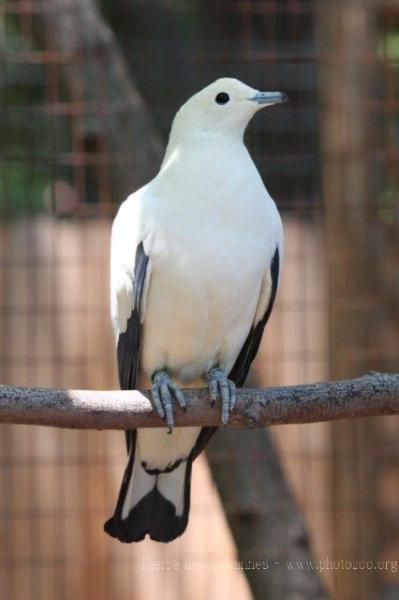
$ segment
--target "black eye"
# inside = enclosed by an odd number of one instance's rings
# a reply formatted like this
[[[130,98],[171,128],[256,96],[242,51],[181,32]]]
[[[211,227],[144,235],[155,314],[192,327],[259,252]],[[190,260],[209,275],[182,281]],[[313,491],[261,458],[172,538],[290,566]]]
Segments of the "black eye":
[[[219,92],[221,93],[218,93],[215,99],[215,101],[219,104],[226,104],[229,100],[229,96],[228,94],[224,92]]]

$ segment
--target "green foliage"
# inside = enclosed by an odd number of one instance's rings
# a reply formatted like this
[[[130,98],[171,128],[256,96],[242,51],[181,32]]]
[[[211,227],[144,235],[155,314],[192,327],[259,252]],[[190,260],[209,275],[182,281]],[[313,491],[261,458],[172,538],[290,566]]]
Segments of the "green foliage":
[[[48,181],[46,175],[39,167],[25,163],[14,161],[2,161],[0,164],[0,213],[6,214],[25,213],[31,213],[43,209],[43,191]]]
[[[399,83],[399,30],[397,26],[381,32],[377,46],[379,58],[385,63],[378,89],[380,99],[386,102],[395,101],[391,90],[398,89]],[[397,227],[399,216],[398,212],[399,200],[399,179],[398,172],[385,160],[377,171],[377,182],[375,198],[375,205],[380,219],[388,225]],[[376,125],[377,143],[383,148],[397,148],[399,143],[399,115],[397,111],[387,110],[377,116]],[[387,77],[390,83],[389,88],[386,82]]]
[[[384,34],[379,41],[378,50],[380,57],[384,58],[390,61],[399,63],[399,29],[394,29],[384,33]]]
[[[5,57],[0,73],[0,140],[0,213],[4,215],[27,212],[36,212],[44,209],[44,191],[54,176],[55,165],[52,159],[55,143],[59,152],[70,148],[70,126],[48,115],[46,75],[42,64],[19,62],[20,52],[35,49],[34,42],[20,34],[16,22],[11,15],[3,16],[0,22],[0,46]]]
[[[397,226],[399,218],[398,210],[399,204],[399,186],[388,180],[382,185],[377,196],[377,212],[381,221],[390,226]]]

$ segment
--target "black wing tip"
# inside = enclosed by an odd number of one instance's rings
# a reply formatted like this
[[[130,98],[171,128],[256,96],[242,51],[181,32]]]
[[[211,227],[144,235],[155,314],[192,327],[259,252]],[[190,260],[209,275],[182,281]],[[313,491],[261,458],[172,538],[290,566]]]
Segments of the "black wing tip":
[[[277,244],[271,263],[270,268],[272,282],[272,286],[270,296],[269,303],[263,318],[259,321],[255,327],[252,326],[234,365],[229,374],[229,378],[234,382],[237,387],[242,387],[247,377],[252,363],[258,351],[261,342],[264,329],[270,317],[276,296],[278,284],[280,261],[279,248]]]
[[[135,389],[140,355],[142,304],[143,295],[149,258],[145,253],[143,245],[141,241],[136,251],[133,286],[133,302],[134,308],[130,316],[127,320],[126,331],[118,336],[117,351],[118,375],[121,389]]]

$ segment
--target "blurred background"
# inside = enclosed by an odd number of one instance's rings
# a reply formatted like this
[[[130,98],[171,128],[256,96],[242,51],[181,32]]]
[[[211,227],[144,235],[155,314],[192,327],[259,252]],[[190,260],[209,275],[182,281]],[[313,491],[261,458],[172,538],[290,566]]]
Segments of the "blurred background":
[[[117,387],[114,348],[108,314],[108,251],[111,219],[122,199],[157,173],[173,115],[185,99],[219,76],[234,76],[259,89],[286,91],[292,104],[263,111],[249,126],[246,141],[266,185],[282,213],[286,237],[285,264],[278,299],[249,383],[259,386],[282,385],[356,376],[370,370],[398,371],[399,350],[399,150],[399,0],[202,0],[1,0],[0,13],[0,383],[21,385],[101,389]],[[125,462],[124,438],[118,432],[80,432],[7,425],[0,426],[0,599],[185,598],[392,600],[399,597],[399,419],[391,417],[298,426],[279,426],[266,431],[221,431],[194,465],[191,520],[183,538],[165,546],[150,542],[124,546],[102,533],[103,521],[112,514]]]

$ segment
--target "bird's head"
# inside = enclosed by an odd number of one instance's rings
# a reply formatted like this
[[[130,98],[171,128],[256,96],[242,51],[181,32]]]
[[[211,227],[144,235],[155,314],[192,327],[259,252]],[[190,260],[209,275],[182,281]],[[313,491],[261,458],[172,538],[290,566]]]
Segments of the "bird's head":
[[[220,78],[194,95],[184,104],[177,113],[172,128],[172,133],[179,137],[182,135],[186,136],[225,133],[234,137],[238,137],[242,139],[246,126],[255,113],[260,109],[274,104],[288,102],[288,97],[283,92],[262,92],[251,87],[234,78]]]

